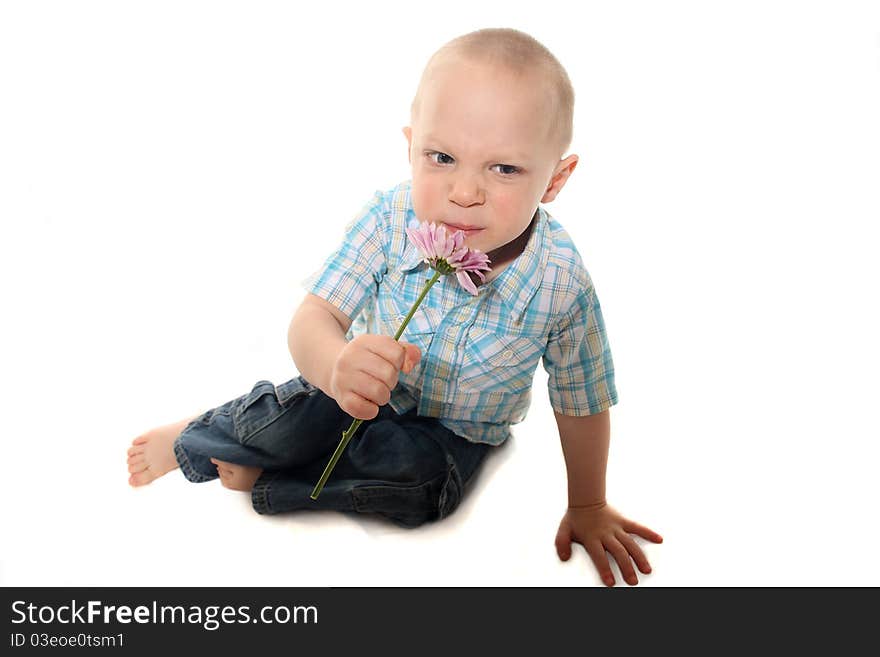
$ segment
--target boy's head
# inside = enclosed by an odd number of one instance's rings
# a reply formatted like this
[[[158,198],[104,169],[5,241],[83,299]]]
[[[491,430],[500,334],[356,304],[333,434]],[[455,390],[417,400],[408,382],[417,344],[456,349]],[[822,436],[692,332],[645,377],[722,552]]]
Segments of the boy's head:
[[[413,179],[412,195],[415,212],[420,221],[444,223],[452,230],[463,227],[475,229],[466,233],[468,246],[489,253],[514,240],[526,230],[539,203],[553,200],[577,164],[577,156],[560,159],[571,140],[574,93],[566,72],[549,51],[530,36],[512,29],[483,29],[452,40],[433,55],[425,68],[412,106],[410,127],[405,128]]]

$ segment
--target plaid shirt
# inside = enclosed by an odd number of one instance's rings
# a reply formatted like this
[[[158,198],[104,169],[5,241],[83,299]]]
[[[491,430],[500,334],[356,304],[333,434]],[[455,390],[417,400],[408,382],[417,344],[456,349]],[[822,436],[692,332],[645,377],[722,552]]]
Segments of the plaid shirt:
[[[400,339],[418,346],[423,358],[409,374],[401,373],[389,403],[398,414],[417,407],[419,415],[438,418],[444,426],[470,441],[501,445],[510,435],[509,425],[523,420],[530,404],[534,373],[540,359],[548,375],[549,398],[554,412],[579,417],[598,413],[617,403],[613,362],[600,305],[588,273],[566,230],[540,206],[535,226],[523,253],[492,281],[479,287],[476,297],[461,288],[454,276],[442,276],[427,294]],[[404,228],[418,225],[411,203],[409,180],[388,191],[378,192],[346,228],[345,240],[318,271],[302,283],[307,291],[328,301],[353,320],[347,339],[363,333],[394,335],[433,272],[407,237]]]

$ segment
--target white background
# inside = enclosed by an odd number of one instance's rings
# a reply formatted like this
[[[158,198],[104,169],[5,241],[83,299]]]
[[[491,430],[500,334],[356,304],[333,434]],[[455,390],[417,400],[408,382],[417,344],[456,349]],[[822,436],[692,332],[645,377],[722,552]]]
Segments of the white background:
[[[593,586],[601,583],[579,545],[568,563],[557,561],[553,540],[567,501],[564,462],[539,366],[531,414],[485,469],[467,502],[450,519],[409,532],[373,518],[315,511],[267,518],[253,513],[248,495],[186,482],[178,471],[142,489],[129,489],[124,455],[132,439],[149,428],[203,411],[246,392],[261,378],[280,383],[296,374],[286,346],[287,325],[303,293],[299,285],[336,246],[344,226],[374,193],[409,177],[403,128],[421,69],[431,53],[448,39],[480,27],[509,26],[529,31],[566,65],[577,92],[574,144],[581,163],[559,199],[548,206],[578,244],[601,299],[615,362],[620,403],[614,407],[607,494],[612,506],[665,536],[662,546],[640,540],[655,569],[639,585],[878,585],[877,470],[877,227],[880,213],[880,10],[871,2],[444,2],[433,3],[105,2],[6,2],[0,5],[0,218],[2,222],[2,532],[0,585],[506,585]]]

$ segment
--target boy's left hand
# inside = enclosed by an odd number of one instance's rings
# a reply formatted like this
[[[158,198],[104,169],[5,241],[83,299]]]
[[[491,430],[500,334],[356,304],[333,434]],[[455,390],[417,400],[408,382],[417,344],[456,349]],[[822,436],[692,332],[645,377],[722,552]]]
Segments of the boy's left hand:
[[[571,556],[571,545],[572,541],[582,544],[591,558],[603,581],[608,586],[614,586],[614,580],[609,561],[605,554],[606,550],[614,556],[625,580],[631,585],[636,585],[638,581],[630,558],[634,560],[640,571],[646,574],[651,572],[651,567],[643,552],[629,533],[637,534],[655,543],[662,543],[662,537],[653,530],[626,519],[606,503],[600,506],[578,508],[569,507],[560,524],[555,543],[559,558],[566,562]]]

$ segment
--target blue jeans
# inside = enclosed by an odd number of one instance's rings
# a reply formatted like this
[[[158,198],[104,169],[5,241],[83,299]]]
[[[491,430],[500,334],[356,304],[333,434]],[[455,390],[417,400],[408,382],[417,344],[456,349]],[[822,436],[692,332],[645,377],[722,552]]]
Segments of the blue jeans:
[[[174,454],[187,480],[201,483],[218,477],[211,458],[264,469],[251,492],[254,509],[264,515],[300,510],[335,510],[343,512],[376,513],[403,527],[414,527],[446,517],[459,506],[467,486],[493,446],[469,441],[444,427],[436,418],[419,417],[414,410],[400,416],[389,406],[382,406],[377,417],[362,424],[347,446],[316,501],[309,497],[351,419],[333,399],[299,376],[276,387],[269,381],[258,381],[249,393],[208,411],[189,423],[174,443]]]

